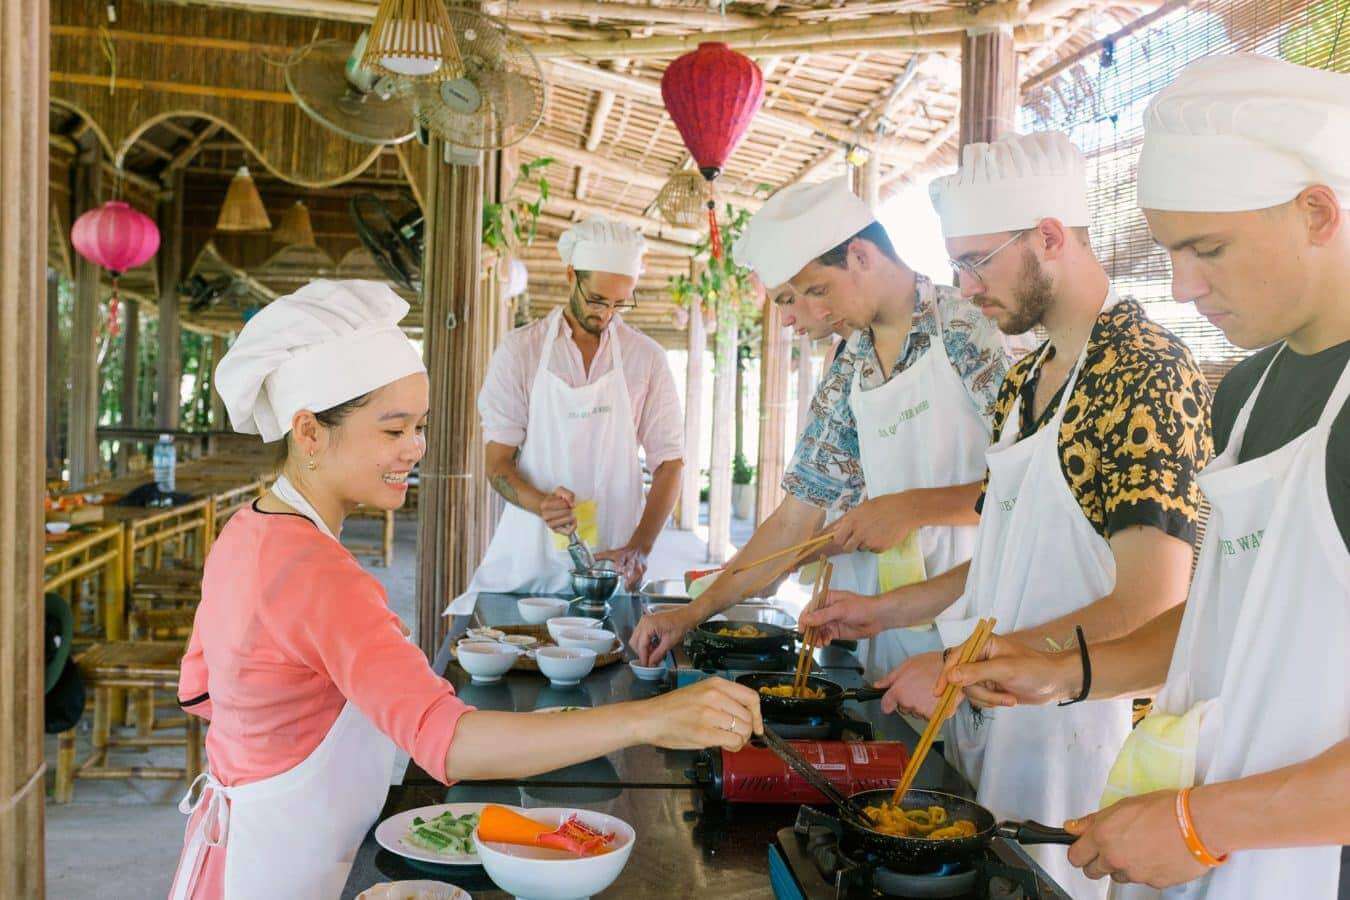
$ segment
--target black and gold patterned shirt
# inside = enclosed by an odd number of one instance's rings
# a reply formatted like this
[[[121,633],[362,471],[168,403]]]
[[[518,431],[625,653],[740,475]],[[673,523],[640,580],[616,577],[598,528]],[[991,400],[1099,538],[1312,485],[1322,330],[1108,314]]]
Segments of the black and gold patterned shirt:
[[[1211,431],[1211,391],[1189,351],[1176,336],[1147,318],[1139,302],[1124,298],[1100,315],[1091,333],[1085,363],[1066,408],[1058,441],[1061,465],[1071,491],[1096,531],[1106,537],[1131,526],[1153,526],[1184,540],[1194,542],[1201,497],[1195,477],[1214,453]],[[1035,421],[1031,415],[1038,376],[1039,348],[1013,365],[1001,386],[994,415],[993,438],[997,442],[1015,402],[1020,403],[1020,438],[1029,437],[1053,418],[1064,390],[1060,388]]]

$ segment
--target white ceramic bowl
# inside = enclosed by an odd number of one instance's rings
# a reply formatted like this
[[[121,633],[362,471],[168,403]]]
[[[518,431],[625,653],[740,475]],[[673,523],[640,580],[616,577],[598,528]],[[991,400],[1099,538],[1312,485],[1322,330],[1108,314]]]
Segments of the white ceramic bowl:
[[[471,675],[473,683],[482,684],[495,683],[513,666],[520,652],[509,646],[491,642],[468,642],[459,644],[456,649],[459,663],[463,669]]]
[[[567,610],[569,603],[565,600],[549,597],[527,597],[519,600],[517,605],[519,614],[529,624],[541,624],[552,618],[563,616]]]
[[[535,653],[535,660],[540,670],[556,686],[571,686],[576,685],[591,672],[595,664],[597,655],[595,651],[582,647],[541,647]]]
[[[667,668],[664,663],[657,666],[643,666],[634,661],[630,661],[629,665],[635,676],[640,679],[646,681],[657,681],[663,679],[667,672]]]
[[[474,839],[484,868],[491,879],[499,888],[521,900],[581,900],[603,891],[617,879],[627,862],[636,840],[635,830],[624,821],[600,812],[555,808],[525,809],[525,814],[553,829],[575,813],[585,824],[602,831],[616,834],[610,852],[595,856],[580,857],[561,851],[536,847],[481,841],[475,829]]]
[[[616,639],[614,633],[606,629],[594,628],[568,628],[560,630],[555,638],[559,647],[572,648],[578,647],[592,650],[597,654],[609,653],[614,648]]]
[[[53,534],[63,534],[69,531],[73,524],[65,521],[51,521],[45,523],[45,528],[48,533]]]
[[[585,617],[555,617],[547,620],[547,631],[556,643],[560,632],[567,629],[580,628],[597,628],[602,624],[600,619]]]

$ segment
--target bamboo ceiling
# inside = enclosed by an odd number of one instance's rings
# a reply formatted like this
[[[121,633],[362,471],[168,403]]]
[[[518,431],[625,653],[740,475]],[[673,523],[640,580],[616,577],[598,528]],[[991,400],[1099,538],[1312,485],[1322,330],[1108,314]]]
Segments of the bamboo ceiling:
[[[951,164],[955,156],[961,29],[987,24],[1014,27],[1024,80],[1159,5],[1159,0],[1033,0],[973,4],[927,0],[757,0],[728,3],[724,14],[701,0],[622,2],[616,0],[493,0],[484,7],[531,41],[550,86],[544,119],[515,153],[520,162],[548,154],[558,160],[545,171],[552,189],[535,247],[526,253],[533,310],[562,302],[566,286],[551,243],[571,221],[596,211],[640,225],[652,241],[641,309],[630,318],[668,345],[683,343],[660,287],[671,273],[688,270],[688,248],[700,234],[663,224],[652,203],[663,182],[691,162],[658,96],[660,75],[682,46],[718,33],[757,61],[766,76],[766,104],[717,183],[721,199],[755,208],[772,189],[842,173],[849,144],[879,155],[883,197],[922,171]],[[359,245],[343,210],[351,190],[410,191],[405,172],[415,171],[425,155],[408,144],[398,150],[355,144],[325,130],[290,101],[279,64],[290,51],[317,37],[352,40],[373,15],[376,0],[120,0],[117,23],[107,23],[102,0],[52,0],[52,104],[77,110],[111,156],[123,158],[127,172],[151,190],[175,167],[186,170],[186,261],[208,246],[229,264],[279,291],[331,270]],[[278,257],[266,237],[228,238],[213,233],[214,214],[234,166],[251,165],[272,214],[303,198],[311,210],[318,247]]]

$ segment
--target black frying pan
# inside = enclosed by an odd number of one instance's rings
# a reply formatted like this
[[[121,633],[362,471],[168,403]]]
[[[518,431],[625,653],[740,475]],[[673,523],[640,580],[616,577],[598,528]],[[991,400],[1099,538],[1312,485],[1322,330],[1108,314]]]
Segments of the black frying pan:
[[[889,788],[868,790],[845,797],[822,775],[766,725],[764,732],[765,743],[800,775],[834,803],[839,810],[845,841],[880,857],[887,867],[902,872],[928,872],[947,862],[959,863],[980,855],[995,835],[1024,844],[1072,844],[1078,839],[1066,831],[1031,821],[998,823],[991,811],[970,800],[941,792],[923,789],[911,789],[902,797],[901,806],[906,809],[942,806],[951,821],[965,819],[975,824],[976,834],[966,838],[932,839],[889,835],[873,829],[863,813],[866,806],[889,801],[895,792]]]
[[[782,645],[785,639],[795,639],[795,632],[781,626],[765,623],[740,623],[721,620],[701,622],[695,629],[702,637],[708,646],[718,650],[733,652],[761,652],[774,650]],[[719,630],[725,628],[735,628],[741,625],[749,625],[757,630],[758,635],[754,637],[740,637],[718,634]]]
[[[812,717],[834,715],[843,702],[850,700],[865,702],[878,699],[884,695],[885,690],[869,687],[845,690],[838,683],[813,675],[807,678],[807,686],[825,691],[823,698],[789,698],[760,694],[761,708],[766,719],[781,721],[798,721]],[[746,673],[737,677],[736,681],[757,691],[762,687],[794,684],[793,673]]]

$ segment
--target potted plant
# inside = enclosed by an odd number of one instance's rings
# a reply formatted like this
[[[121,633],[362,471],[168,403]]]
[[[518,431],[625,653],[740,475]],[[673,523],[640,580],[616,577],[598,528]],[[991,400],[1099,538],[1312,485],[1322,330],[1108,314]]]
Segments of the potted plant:
[[[742,519],[752,519],[755,509],[754,468],[750,466],[744,455],[738,454],[733,458],[732,473],[732,500],[734,515]]]

